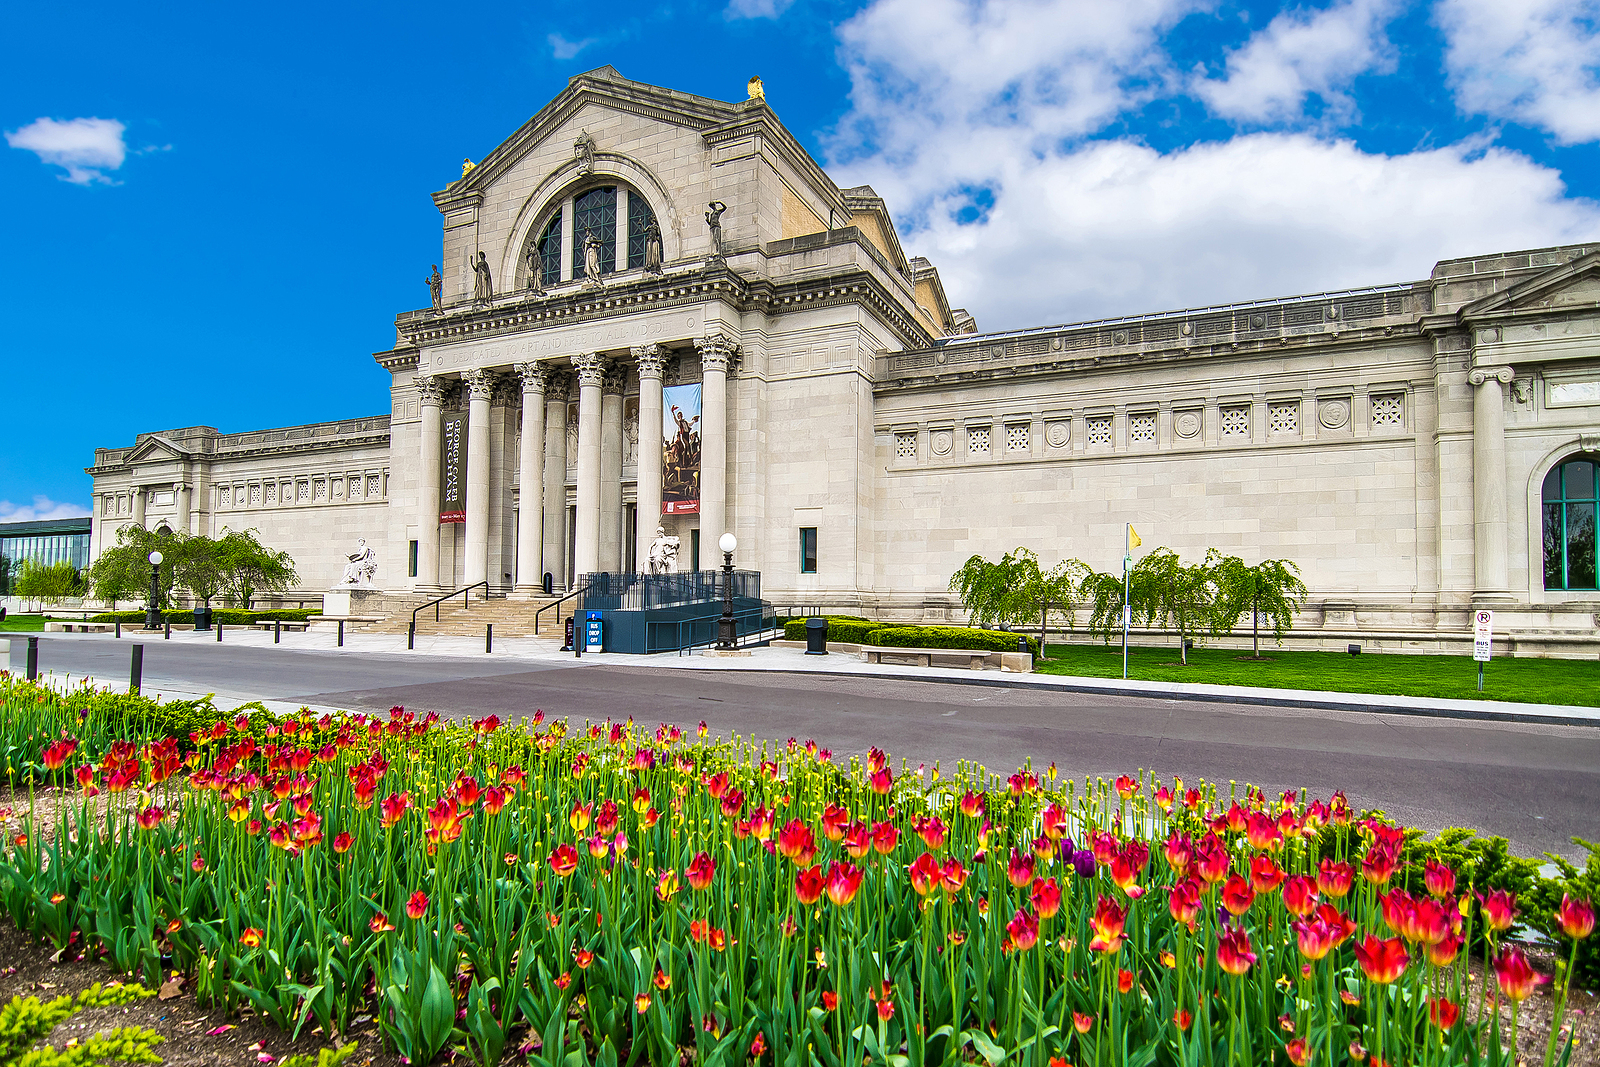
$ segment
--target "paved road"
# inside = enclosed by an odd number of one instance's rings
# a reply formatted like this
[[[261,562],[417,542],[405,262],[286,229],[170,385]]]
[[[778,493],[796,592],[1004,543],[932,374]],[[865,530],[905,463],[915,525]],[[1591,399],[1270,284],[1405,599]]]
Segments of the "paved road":
[[[1509,837],[1518,853],[1554,852],[1581,858],[1570,837],[1600,838],[1600,728],[1492,723],[1408,716],[983,688],[942,683],[769,672],[678,670],[606,665],[603,657],[535,662],[483,657],[413,657],[155,641],[146,643],[145,690],[196,691],[380,712],[395,704],[467,717],[545,712],[582,719],[626,718],[691,726],[704,719],[714,731],[760,738],[809,737],[843,755],[877,745],[913,763],[970,759],[1007,774],[1028,756],[1038,768],[1054,761],[1064,774],[1106,776],[1149,767],[1161,775],[1256,783],[1270,790],[1302,785],[1320,796],[1342,787],[1356,805],[1381,807],[1395,817],[1428,829],[1460,824]],[[127,643],[47,637],[41,642],[44,667],[126,683]],[[13,641],[12,663],[22,666],[22,641]]]

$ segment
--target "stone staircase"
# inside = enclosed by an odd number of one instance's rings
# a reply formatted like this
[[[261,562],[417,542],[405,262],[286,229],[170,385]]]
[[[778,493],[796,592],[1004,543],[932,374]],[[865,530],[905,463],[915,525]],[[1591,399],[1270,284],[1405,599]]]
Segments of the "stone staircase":
[[[495,637],[517,637],[534,636],[535,613],[556,601],[558,597],[537,596],[531,599],[481,598],[481,591],[475,591],[467,607],[459,596],[439,605],[437,622],[432,606],[417,614],[417,634],[422,635],[484,636],[486,625],[493,624]],[[412,610],[433,599],[419,594],[391,594],[384,596],[384,616],[380,620],[360,625],[355,632],[405,634],[411,621]],[[574,597],[547,611],[539,619],[539,637],[560,641],[564,635],[565,621],[572,615],[578,602]]]

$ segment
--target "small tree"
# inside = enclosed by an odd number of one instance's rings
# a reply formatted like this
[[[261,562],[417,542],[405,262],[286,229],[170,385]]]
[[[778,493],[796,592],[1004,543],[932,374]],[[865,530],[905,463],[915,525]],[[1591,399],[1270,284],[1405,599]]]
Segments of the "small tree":
[[[1277,642],[1281,644],[1282,635],[1292,627],[1293,619],[1305,601],[1308,591],[1301,579],[1299,569],[1293,562],[1285,560],[1266,560],[1253,567],[1247,566],[1239,557],[1231,556],[1217,559],[1212,568],[1217,589],[1216,626],[1221,631],[1232,630],[1246,611],[1252,614],[1253,656],[1260,659],[1259,634],[1261,618],[1266,617]]]
[[[82,593],[83,579],[79,570],[66,561],[45,565],[36,560],[30,559],[23,561],[14,583],[15,595],[44,602],[57,602]]]
[[[280,592],[296,585],[300,580],[291,557],[287,552],[270,549],[259,541],[254,530],[229,532],[215,542],[214,559],[221,590],[240,606],[248,608],[253,597],[261,591]]]
[[[1183,564],[1177,553],[1163,547],[1151,552],[1135,564],[1130,575],[1130,585],[1137,585],[1141,593],[1134,602],[1134,614],[1143,618],[1145,625],[1177,626],[1180,644],[1180,660],[1187,665],[1187,636],[1203,627],[1215,632],[1216,585],[1212,572],[1215,550],[1208,551],[1205,561],[1198,564]]]
[[[87,581],[93,597],[107,603],[141,598],[149,588],[150,568],[148,557],[151,551],[160,550],[164,556],[175,556],[176,535],[163,535],[131,523],[117,530],[117,543],[104,549],[88,570]],[[170,586],[171,569],[164,560],[162,571],[164,578]]]
[[[1076,601],[1075,579],[1080,563],[1067,561],[1047,572],[1041,569],[1037,555],[1030,549],[1019,547],[996,563],[974,554],[950,579],[949,588],[960,596],[972,623],[979,627],[1020,627],[1038,619],[1040,627],[1040,649],[1044,648],[1049,612],[1052,607],[1064,613],[1070,624]]]

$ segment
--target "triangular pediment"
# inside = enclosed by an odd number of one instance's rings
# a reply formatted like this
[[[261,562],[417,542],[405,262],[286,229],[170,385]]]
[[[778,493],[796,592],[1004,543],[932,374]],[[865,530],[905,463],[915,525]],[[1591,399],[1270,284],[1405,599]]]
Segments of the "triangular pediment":
[[[731,121],[744,113],[742,106],[629,80],[609,65],[572,77],[564,90],[461,178],[434,195],[435,202],[460,199],[482,191],[586,106],[597,105],[679,127],[702,130]]]
[[[1568,309],[1600,309],[1600,252],[1593,252],[1551,269],[1501,291],[1467,305],[1460,310],[1463,321],[1516,312]]]
[[[170,440],[158,434],[150,434],[142,437],[125,458],[125,462],[133,463],[155,459],[159,460],[188,458],[189,453]]]

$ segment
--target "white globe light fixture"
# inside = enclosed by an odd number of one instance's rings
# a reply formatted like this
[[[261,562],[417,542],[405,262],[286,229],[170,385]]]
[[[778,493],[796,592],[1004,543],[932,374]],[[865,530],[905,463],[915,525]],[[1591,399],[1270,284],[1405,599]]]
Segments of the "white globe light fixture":
[[[159,570],[164,558],[160,550],[152,550],[147,557],[151,567],[150,585],[145,624],[145,630],[161,629],[162,621],[158,607],[160,596],[160,587]]]
[[[733,553],[737,546],[737,538],[730,532],[726,532],[719,538],[718,546],[724,554],[723,575],[724,610],[718,622],[718,634],[717,649],[725,651],[733,651],[736,647],[736,623],[733,612]]]
[[[159,566],[164,560],[163,554],[158,550],[151,552],[148,557],[148,561],[154,566]]]
[[[730,532],[722,535],[718,542],[720,550],[726,554],[730,554],[736,550],[737,546],[737,538]]]

